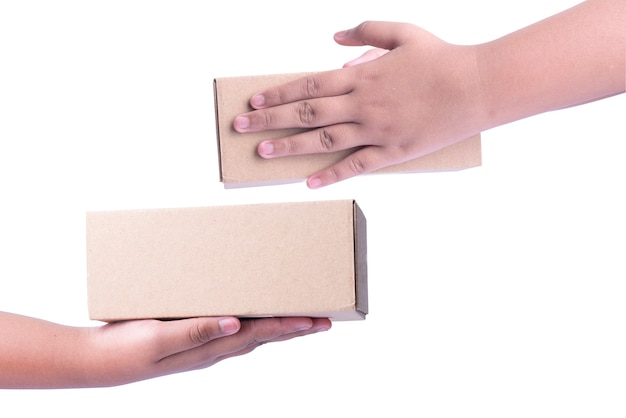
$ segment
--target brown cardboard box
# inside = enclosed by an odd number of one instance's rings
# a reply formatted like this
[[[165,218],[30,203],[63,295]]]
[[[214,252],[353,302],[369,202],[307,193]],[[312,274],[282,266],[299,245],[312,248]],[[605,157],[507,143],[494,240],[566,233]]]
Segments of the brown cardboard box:
[[[250,97],[262,89],[296,79],[310,73],[291,73],[287,74],[214,78],[214,90],[220,174],[220,179],[226,188],[247,187],[295,182],[303,180],[315,172],[331,165],[349,154],[350,150],[333,153],[295,156],[266,160],[259,156],[256,150],[257,146],[262,140],[289,135],[302,131],[297,129],[289,129],[241,134],[233,129],[232,124],[235,117],[252,109],[248,106]],[[375,173],[406,173],[456,170],[481,166],[481,147],[480,134],[427,156],[379,170]]]
[[[367,298],[366,219],[354,200],[335,200],[311,202],[259,204],[189,208],[88,212],[86,217],[87,247],[87,273],[89,314],[92,319],[107,321],[144,318],[172,318],[231,315],[242,317],[292,316],[328,317],[333,320],[363,320],[368,311]]]

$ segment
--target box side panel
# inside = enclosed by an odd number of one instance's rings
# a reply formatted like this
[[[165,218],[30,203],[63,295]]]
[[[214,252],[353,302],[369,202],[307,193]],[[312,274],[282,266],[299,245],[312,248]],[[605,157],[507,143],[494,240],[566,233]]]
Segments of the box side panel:
[[[367,234],[366,219],[360,207],[354,201],[354,216],[355,246],[356,296],[356,309],[365,315],[369,312],[368,289],[367,249]]]
[[[221,181],[223,181],[222,168],[223,165],[222,160],[220,125],[219,121],[221,120],[219,113],[220,106],[218,105],[219,101],[217,85],[216,86],[217,82],[214,78],[213,86],[214,98],[215,123],[217,152],[218,157],[219,179]]]
[[[87,264],[89,306],[91,319],[172,318],[209,315],[264,316],[284,316],[289,313],[300,312],[320,317],[319,312],[337,312],[354,309],[354,275],[352,216],[346,213],[344,201],[331,201],[202,208],[106,212],[88,214],[87,229]]]
[[[354,321],[366,319],[366,314],[359,310],[355,309],[348,309],[346,310],[320,311],[311,312],[307,311],[288,312],[282,313],[279,315],[256,315],[240,316],[240,318],[251,318],[274,317],[304,317],[323,318],[327,318],[333,321]]]

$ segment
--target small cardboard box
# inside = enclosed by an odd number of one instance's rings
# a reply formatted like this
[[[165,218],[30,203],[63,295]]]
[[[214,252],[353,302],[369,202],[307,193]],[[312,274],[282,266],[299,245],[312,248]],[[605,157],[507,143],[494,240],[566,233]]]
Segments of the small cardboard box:
[[[87,212],[86,220],[88,302],[90,319],[106,321],[147,318],[174,318],[229,315],[241,317],[302,316],[329,318],[333,320],[363,320],[368,311],[367,296],[366,219],[354,200],[327,201],[238,205],[190,208]]]
[[[290,73],[271,75],[214,78],[214,93],[220,176],[220,180],[226,188],[246,187],[290,183],[302,181],[315,172],[339,161],[351,152],[350,150],[321,154],[303,155],[272,159],[264,159],[257,154],[257,145],[263,140],[295,134],[304,129],[286,129],[242,134],[235,131],[232,125],[235,117],[252,109],[249,105],[249,100],[252,95],[263,89],[290,81],[311,73]],[[417,159],[381,169],[374,173],[408,173],[457,170],[480,166],[482,162],[480,135],[476,135],[451,146]]]

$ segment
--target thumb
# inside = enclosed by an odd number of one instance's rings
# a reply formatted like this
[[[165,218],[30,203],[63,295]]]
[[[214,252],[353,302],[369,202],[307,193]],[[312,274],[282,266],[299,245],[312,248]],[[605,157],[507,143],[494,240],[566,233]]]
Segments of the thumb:
[[[388,50],[393,49],[402,44],[417,28],[413,25],[405,23],[374,21],[366,21],[353,28],[335,33],[334,39],[338,44],[348,46],[362,46],[367,45]]]
[[[240,321],[235,317],[201,317],[161,322],[159,325],[160,329],[157,334],[161,344],[162,353],[164,357],[198,347],[218,338],[237,333],[241,326]]]

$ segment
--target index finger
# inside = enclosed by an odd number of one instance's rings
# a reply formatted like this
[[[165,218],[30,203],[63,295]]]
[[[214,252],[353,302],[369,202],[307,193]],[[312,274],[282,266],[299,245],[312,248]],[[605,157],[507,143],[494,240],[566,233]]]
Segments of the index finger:
[[[344,69],[332,70],[311,74],[290,82],[277,86],[266,89],[253,95],[250,100],[250,105],[255,109],[264,109],[270,107],[316,98],[337,96],[349,93],[353,87],[352,76],[348,67]]]

